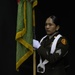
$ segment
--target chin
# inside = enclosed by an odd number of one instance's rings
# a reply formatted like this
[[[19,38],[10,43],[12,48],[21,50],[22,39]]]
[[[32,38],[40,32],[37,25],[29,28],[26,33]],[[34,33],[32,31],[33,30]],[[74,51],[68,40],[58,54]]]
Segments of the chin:
[[[47,32],[47,35],[51,35],[53,33]]]
[[[50,35],[52,33],[47,33],[47,35]]]

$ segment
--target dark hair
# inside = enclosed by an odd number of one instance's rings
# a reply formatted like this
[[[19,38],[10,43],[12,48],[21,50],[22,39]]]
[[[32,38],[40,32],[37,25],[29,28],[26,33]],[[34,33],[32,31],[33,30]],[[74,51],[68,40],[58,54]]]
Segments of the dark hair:
[[[52,16],[49,16],[53,21],[56,25],[60,25],[60,21],[59,18],[54,15],[50,15]]]

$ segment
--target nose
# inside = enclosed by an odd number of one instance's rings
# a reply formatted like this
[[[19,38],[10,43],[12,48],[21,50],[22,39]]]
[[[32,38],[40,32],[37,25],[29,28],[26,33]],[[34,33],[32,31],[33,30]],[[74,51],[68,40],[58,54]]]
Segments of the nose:
[[[49,25],[47,23],[46,28],[49,28]]]

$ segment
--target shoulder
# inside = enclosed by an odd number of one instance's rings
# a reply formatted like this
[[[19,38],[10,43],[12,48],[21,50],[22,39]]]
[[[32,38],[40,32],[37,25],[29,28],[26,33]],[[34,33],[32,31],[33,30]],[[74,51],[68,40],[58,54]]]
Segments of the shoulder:
[[[68,39],[65,37],[63,36],[59,38],[58,43],[60,43],[64,45],[68,44]]]
[[[40,41],[40,43],[48,36],[46,35],[42,37]]]

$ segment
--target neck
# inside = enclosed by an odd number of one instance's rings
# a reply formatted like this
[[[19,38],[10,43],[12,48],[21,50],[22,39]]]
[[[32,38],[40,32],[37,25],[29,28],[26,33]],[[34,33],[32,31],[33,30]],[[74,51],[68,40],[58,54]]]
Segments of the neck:
[[[55,35],[59,32],[55,32],[51,34],[47,36],[49,36],[49,40],[50,39]]]

